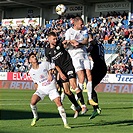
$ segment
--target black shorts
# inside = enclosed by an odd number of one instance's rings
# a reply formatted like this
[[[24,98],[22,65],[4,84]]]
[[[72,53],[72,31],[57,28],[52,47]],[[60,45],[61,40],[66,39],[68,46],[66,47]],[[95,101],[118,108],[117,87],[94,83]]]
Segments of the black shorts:
[[[107,72],[107,67],[105,62],[101,62],[97,63],[95,65],[95,62],[92,70],[92,74],[91,72],[92,76],[92,86],[94,87],[99,84],[102,79],[103,79]]]
[[[74,67],[71,62],[70,64],[69,62],[69,65],[68,63],[66,68],[65,66],[62,70],[63,73],[67,78],[65,81],[61,79],[60,79],[62,83],[69,82],[69,79],[74,78],[76,78],[76,75]]]

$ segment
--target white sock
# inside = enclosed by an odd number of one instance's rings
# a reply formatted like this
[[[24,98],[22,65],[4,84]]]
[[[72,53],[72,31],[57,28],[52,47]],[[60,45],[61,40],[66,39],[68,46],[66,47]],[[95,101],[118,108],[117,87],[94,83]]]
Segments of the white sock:
[[[82,83],[78,83],[79,86],[82,91],[84,89],[84,85]]]
[[[36,105],[31,105],[30,103],[30,105],[33,115],[34,118],[38,118],[37,107]]]
[[[92,81],[88,81],[87,84],[86,88],[87,87],[88,100],[91,100],[92,98]]]
[[[60,115],[65,126],[66,123],[67,125],[66,114],[64,108],[61,106],[59,106],[58,109]]]
[[[75,96],[76,101],[78,101],[78,97],[76,93]]]
[[[61,101],[62,103],[65,97],[65,93],[63,91],[61,94]]]

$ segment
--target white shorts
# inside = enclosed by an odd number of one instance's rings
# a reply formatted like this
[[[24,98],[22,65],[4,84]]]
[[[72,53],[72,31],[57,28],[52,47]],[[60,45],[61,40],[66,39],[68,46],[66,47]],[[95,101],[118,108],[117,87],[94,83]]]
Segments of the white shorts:
[[[85,58],[79,58],[73,57],[72,59],[74,68],[75,68],[76,73],[77,72],[81,70],[87,69],[92,70],[93,66],[93,61],[88,58],[89,57]]]
[[[45,99],[43,98],[48,95],[51,101],[58,97],[60,97],[60,96],[57,90],[56,86],[56,82],[53,80],[51,83],[45,86],[39,85],[36,91],[33,95],[35,95],[35,94],[39,96],[41,99],[41,100]]]

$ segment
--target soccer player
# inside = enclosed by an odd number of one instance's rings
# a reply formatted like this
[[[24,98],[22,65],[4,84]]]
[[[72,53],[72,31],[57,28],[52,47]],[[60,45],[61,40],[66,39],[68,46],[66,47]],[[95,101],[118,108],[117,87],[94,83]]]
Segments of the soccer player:
[[[52,101],[54,101],[58,108],[58,110],[64,124],[64,127],[70,129],[68,128],[72,128],[67,124],[66,114],[62,104],[60,100],[60,96],[58,92],[57,93],[56,83],[54,79],[53,75],[51,71],[51,64],[49,62],[45,61],[40,64],[39,64],[37,59],[35,53],[30,53],[29,56],[29,63],[31,63],[32,67],[29,72],[30,75],[32,79],[35,84],[36,91],[33,95],[31,99],[30,106],[34,117],[31,123],[31,126],[34,126],[38,120],[39,119],[38,116],[36,103],[37,104],[41,99],[42,101],[47,94],[51,100]]]
[[[89,46],[87,51],[90,52],[90,55],[93,61],[94,62],[93,67],[91,71],[92,79],[92,97],[95,102],[98,103],[98,98],[97,94],[95,90],[95,88],[100,82],[104,77],[105,76],[107,72],[107,68],[106,63],[104,57],[104,48],[102,44],[101,43],[97,43],[99,42],[95,39],[93,39],[93,35],[91,34],[89,34],[89,38],[90,46]],[[94,118],[101,113],[101,110],[98,105],[93,105],[94,110],[92,114],[89,119],[93,119]]]
[[[74,18],[74,23],[73,27],[70,28],[66,31],[65,36],[65,40],[67,40],[68,47],[67,48],[70,55],[71,56],[74,67],[77,74],[78,80],[78,85],[82,91],[84,87],[83,86],[85,79],[85,75],[87,78],[87,91],[89,103],[92,105],[97,105],[97,103],[93,101],[92,96],[92,79],[91,72],[90,61],[88,57],[88,53],[87,53],[85,45],[89,44],[88,43],[88,31],[86,27],[84,26],[83,21],[81,17],[78,17]]]
[[[47,46],[45,51],[47,52],[45,54],[46,56],[50,62],[54,62],[55,63],[55,67],[57,70],[59,74],[61,82],[62,82],[65,94],[67,95],[69,99],[75,106],[76,111],[74,117],[75,118],[77,118],[78,114],[81,109],[82,107],[82,111],[81,113],[83,114],[87,112],[87,109],[85,105],[84,100],[82,93],[82,91],[77,87],[76,78],[76,74],[74,68],[72,64],[72,62],[71,58],[69,54],[64,47],[65,43],[64,45],[59,41],[57,41],[57,36],[54,32],[50,32],[48,35],[48,42],[49,42]],[[70,90],[70,86],[74,89],[76,93],[78,98],[80,99],[81,104],[81,108],[80,107],[76,100],[74,95]]]

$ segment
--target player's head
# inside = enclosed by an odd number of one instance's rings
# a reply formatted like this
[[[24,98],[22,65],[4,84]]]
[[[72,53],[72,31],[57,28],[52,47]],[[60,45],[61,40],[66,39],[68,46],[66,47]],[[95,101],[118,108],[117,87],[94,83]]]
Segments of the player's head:
[[[57,36],[55,32],[50,32],[48,35],[48,41],[50,44],[51,45],[55,46],[57,41]]]
[[[29,63],[34,63],[38,62],[36,56],[37,55],[33,52],[32,51],[29,55],[28,59]]]
[[[75,17],[74,20],[74,28],[77,30],[82,30],[83,26],[84,26],[83,19],[80,17]]]

